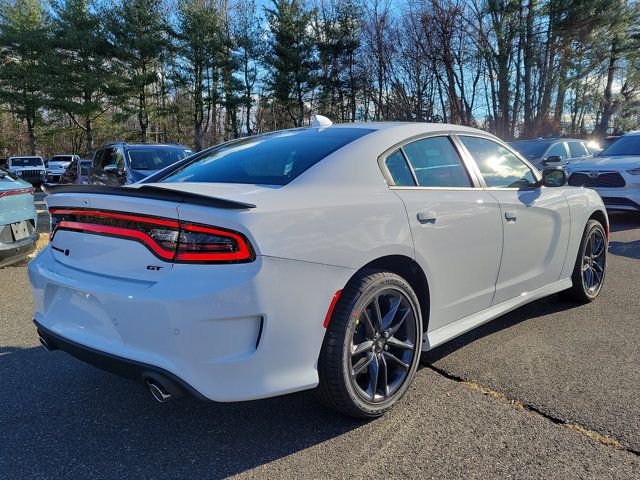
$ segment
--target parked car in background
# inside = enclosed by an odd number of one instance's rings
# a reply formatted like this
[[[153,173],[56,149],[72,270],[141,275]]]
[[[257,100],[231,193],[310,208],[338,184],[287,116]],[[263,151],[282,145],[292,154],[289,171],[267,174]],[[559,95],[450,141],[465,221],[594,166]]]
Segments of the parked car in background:
[[[32,185],[1,169],[0,170],[0,267],[16,262],[24,258],[34,250],[38,238],[37,223],[37,215],[34,203],[34,190]]]
[[[67,168],[73,160],[79,160],[79,155],[55,155],[46,162],[46,181],[50,183],[58,183],[61,177],[65,172]]]
[[[585,140],[565,138],[540,138],[542,139],[522,140],[515,141],[508,143],[532,163],[540,170],[544,169],[544,164],[552,164],[555,166],[561,166],[573,159],[591,156],[600,151],[601,149],[597,143]]]
[[[102,146],[95,152],[89,176],[89,183],[99,185],[122,185],[135,183],[178,161],[190,156],[193,152],[186,147],[178,144],[133,144],[121,142],[116,142]]]
[[[46,166],[41,156],[26,156],[20,157],[16,156],[14,157],[9,157],[7,161],[7,171],[15,175],[20,179],[28,182],[36,186],[41,185],[46,180]]]
[[[553,167],[540,173],[497,137],[466,126],[418,123],[371,123],[336,125],[316,119],[313,126],[242,138],[193,155],[139,183],[125,187],[57,185],[45,186],[52,227],[51,241],[29,265],[38,334],[46,349],[66,351],[92,364],[142,382],[159,402],[181,395],[220,401],[252,400],[313,388],[326,405],[356,417],[377,417],[391,408],[409,388],[422,353],[524,304],[561,291],[579,303],[595,300],[605,280],[608,222],[603,202],[593,190],[565,187],[565,170]]]
[[[568,184],[572,186],[582,186],[594,189],[599,193],[608,209],[615,210],[640,211],[640,131],[626,133],[606,148],[598,156],[570,162],[566,167],[567,174],[569,175]]]
[[[61,177],[59,183],[64,184],[89,184],[89,175],[92,163],[92,159],[80,159],[78,158],[73,160]]]

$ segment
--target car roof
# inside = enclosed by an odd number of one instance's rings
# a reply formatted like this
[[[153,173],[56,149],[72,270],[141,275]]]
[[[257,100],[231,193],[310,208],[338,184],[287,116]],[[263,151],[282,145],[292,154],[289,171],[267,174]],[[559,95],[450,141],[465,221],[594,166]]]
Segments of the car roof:
[[[159,147],[168,148],[183,148],[187,149],[189,148],[181,144],[175,143],[131,143],[120,141],[110,142],[103,145],[100,148],[119,145],[125,147],[133,147],[138,148],[142,147],[155,148]]]
[[[509,142],[510,144],[517,143],[551,143],[559,141],[573,141],[588,142],[584,139],[573,138],[561,137],[555,137],[553,138],[544,138],[530,139],[516,140]]]

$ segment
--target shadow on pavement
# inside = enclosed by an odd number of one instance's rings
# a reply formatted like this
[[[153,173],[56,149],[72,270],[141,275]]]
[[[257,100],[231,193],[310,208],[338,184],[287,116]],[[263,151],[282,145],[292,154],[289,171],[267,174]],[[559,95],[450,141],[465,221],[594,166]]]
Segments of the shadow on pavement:
[[[507,329],[525,321],[539,317],[557,313],[581,306],[579,304],[563,300],[559,295],[552,295],[521,307],[514,311],[493,320],[425,353],[422,360],[430,364],[434,363],[459,349],[480,339],[502,330]]]
[[[626,242],[614,241],[609,242],[609,253],[619,256],[624,256],[630,258],[636,259],[640,259],[640,239],[635,241]]]
[[[140,385],[94,369],[61,352],[47,352],[41,347],[22,349],[0,347],[0,375],[4,394],[0,400],[0,467],[2,478],[85,478],[102,477],[107,471],[109,478],[151,477],[156,478],[221,478],[245,471],[299,451],[359,427],[364,423],[334,413],[317,403],[311,391],[259,401],[227,404],[182,399],[165,404],[156,404]]]

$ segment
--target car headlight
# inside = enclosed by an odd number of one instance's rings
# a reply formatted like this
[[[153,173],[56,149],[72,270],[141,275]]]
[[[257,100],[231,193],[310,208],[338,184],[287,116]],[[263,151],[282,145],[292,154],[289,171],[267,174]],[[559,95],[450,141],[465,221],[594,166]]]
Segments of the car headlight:
[[[632,175],[640,175],[640,168],[634,168],[626,171]]]
[[[22,171],[18,171],[16,172],[18,176],[22,176]]]

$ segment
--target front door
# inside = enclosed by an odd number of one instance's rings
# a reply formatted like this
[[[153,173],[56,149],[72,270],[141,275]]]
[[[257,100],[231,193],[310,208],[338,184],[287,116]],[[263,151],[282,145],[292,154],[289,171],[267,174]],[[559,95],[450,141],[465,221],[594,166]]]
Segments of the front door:
[[[529,166],[507,147],[487,138],[459,135],[459,139],[476,162],[486,185],[486,191],[499,202],[504,239],[502,259],[493,304],[497,304],[517,297],[559,280],[567,250],[570,226],[569,205],[561,189],[539,186],[538,177]]]

